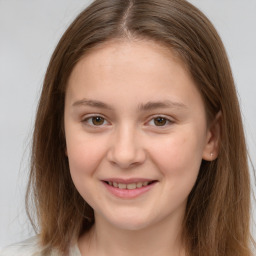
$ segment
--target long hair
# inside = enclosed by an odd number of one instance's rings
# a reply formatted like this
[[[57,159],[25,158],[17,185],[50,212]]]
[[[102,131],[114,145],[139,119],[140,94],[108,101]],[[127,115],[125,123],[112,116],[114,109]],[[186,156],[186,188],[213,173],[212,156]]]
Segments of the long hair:
[[[209,122],[221,111],[221,138],[218,158],[212,162],[202,161],[197,180],[189,196],[184,219],[183,236],[188,254],[192,256],[247,256],[252,255],[250,248],[250,185],[246,146],[239,105],[229,62],[223,44],[214,27],[202,12],[185,0],[96,0],[76,18],[66,31],[60,40],[52,56],[46,73],[36,118],[33,141],[30,178],[27,193],[27,211],[31,202],[35,205],[38,228],[42,245],[48,250],[57,249],[63,253],[67,253],[70,245],[81,233],[89,230],[94,222],[94,215],[93,210],[78,193],[71,179],[68,162],[65,152],[65,137],[63,125],[65,91],[68,79],[74,67],[89,50],[100,44],[113,39],[134,39],[151,40],[167,46],[181,58],[196,84],[204,102]]]

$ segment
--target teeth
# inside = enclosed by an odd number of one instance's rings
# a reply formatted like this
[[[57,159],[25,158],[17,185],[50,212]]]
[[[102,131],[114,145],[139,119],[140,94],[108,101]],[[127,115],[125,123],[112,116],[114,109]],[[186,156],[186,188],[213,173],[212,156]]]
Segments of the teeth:
[[[126,184],[118,183],[118,187],[121,189],[126,189],[127,185]]]
[[[143,187],[144,186],[146,186],[151,182],[149,181],[134,183],[126,184],[114,182],[108,181],[108,183],[107,181],[108,185],[121,189],[130,189],[130,190]]]
[[[140,183],[137,183],[137,188],[143,187],[141,186],[143,185],[142,182],[138,182]]]
[[[136,187],[136,183],[131,183],[133,184],[127,184],[127,189],[135,189]]]

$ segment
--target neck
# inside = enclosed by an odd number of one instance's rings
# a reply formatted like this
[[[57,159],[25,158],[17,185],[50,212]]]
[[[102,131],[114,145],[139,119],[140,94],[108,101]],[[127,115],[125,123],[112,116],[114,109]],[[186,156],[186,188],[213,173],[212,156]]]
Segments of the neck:
[[[138,230],[126,230],[118,228],[112,225],[99,216],[95,216],[95,224],[89,232],[80,237],[78,244],[82,255],[91,256],[89,255],[100,256],[111,256],[115,255],[124,256],[137,255],[180,256],[185,256],[184,248],[181,235],[182,229],[182,219],[180,215],[179,216],[173,217],[169,220],[163,220],[149,227]]]

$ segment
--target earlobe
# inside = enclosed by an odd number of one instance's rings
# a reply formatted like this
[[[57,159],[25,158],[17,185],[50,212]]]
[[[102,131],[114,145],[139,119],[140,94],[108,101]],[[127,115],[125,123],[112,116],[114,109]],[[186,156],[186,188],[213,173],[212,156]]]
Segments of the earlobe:
[[[206,140],[205,148],[204,149],[202,158],[207,161],[211,161],[215,160],[218,156],[219,151],[219,147],[221,138],[221,125],[222,115],[220,110],[211,124],[208,129]]]

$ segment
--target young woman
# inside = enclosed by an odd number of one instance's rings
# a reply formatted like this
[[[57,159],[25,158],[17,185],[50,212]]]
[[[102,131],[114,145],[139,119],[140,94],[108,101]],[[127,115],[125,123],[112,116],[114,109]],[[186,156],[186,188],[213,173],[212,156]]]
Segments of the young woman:
[[[184,0],[96,0],[76,18],[64,34],[52,56],[46,75],[37,114],[34,133],[31,173],[27,195],[27,207],[29,211],[32,202],[36,209],[38,236],[13,247],[8,248],[0,255],[59,255],[106,256],[110,255],[205,256],[252,256],[252,242],[250,234],[250,184],[245,141],[240,111],[229,63],[222,43],[214,27],[200,11]]]

